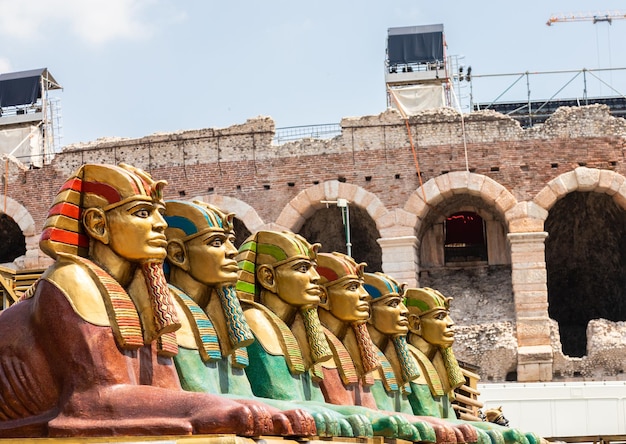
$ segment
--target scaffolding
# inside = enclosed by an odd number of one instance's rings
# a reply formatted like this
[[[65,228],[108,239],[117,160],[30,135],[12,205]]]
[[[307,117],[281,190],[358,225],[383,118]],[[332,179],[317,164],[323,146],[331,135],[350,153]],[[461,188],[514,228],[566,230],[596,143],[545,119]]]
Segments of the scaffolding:
[[[49,91],[63,89],[45,67],[33,70],[0,74],[0,152],[15,157],[23,163],[32,167],[40,167],[50,162],[55,153],[59,152],[61,148],[61,120],[60,99],[50,96]]]

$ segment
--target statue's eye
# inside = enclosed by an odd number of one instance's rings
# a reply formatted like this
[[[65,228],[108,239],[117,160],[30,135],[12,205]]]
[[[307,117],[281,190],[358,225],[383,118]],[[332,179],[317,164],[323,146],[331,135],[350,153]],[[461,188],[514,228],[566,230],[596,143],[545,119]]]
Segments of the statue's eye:
[[[148,218],[150,214],[150,211],[147,209],[140,209],[134,212],[135,217],[136,216],[142,218]]]
[[[209,240],[209,245],[213,247],[218,248],[222,246],[224,242],[222,238],[218,237],[215,237]]]
[[[304,262],[299,264],[295,267],[296,272],[297,271],[303,273],[307,273],[310,267],[310,265]]]

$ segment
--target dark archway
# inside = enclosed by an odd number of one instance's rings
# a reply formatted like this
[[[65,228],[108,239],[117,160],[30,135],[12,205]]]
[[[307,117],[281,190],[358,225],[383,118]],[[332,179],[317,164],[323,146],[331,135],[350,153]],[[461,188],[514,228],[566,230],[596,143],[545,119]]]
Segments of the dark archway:
[[[26,245],[25,238],[19,226],[11,217],[4,213],[0,213],[0,263],[5,263],[14,261],[18,257],[24,255],[26,252]]]
[[[446,218],[444,226],[445,236],[444,246],[445,260],[446,264],[454,262],[464,262],[487,261],[487,248],[485,232],[485,224],[481,216],[474,212],[466,211],[463,211],[452,214]]]
[[[380,235],[373,220],[366,211],[356,206],[349,207],[350,233],[352,248],[352,257],[358,262],[367,262],[366,270],[371,272],[382,271],[382,251],[377,241]],[[341,209],[335,206],[317,210],[304,224],[298,233],[312,243],[322,243],[321,251],[347,253],[345,232]]]
[[[239,248],[244,241],[252,234],[241,220],[235,217],[233,221],[233,226],[235,233],[235,247]]]
[[[576,358],[586,355],[586,328],[589,320],[601,318],[613,321],[626,321],[626,211],[620,208],[610,196],[601,193],[587,192],[573,192],[558,201],[550,211],[545,223],[545,229],[549,235],[546,241],[546,257],[549,311],[549,316],[558,321],[563,353]]]

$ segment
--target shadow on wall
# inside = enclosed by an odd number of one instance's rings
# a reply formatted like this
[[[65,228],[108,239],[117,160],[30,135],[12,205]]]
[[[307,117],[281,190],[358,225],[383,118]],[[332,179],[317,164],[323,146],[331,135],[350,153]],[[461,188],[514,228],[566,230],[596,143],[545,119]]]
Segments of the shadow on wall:
[[[25,237],[17,223],[9,216],[4,213],[0,213],[0,263],[5,263],[12,262],[17,258],[25,254],[26,252],[26,246]]]
[[[607,194],[592,192],[572,192],[557,202],[550,210],[544,229],[550,234],[546,240],[546,257],[549,311],[550,317],[558,322],[563,353],[572,357],[583,357],[587,351],[586,327],[590,320],[602,318],[612,321],[626,321],[626,212]]]

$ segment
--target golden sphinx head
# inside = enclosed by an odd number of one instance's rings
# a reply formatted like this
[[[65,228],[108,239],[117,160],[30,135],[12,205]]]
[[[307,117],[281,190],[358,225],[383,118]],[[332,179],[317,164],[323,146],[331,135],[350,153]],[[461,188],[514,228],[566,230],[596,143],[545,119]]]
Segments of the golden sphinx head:
[[[341,321],[349,323],[366,321],[370,317],[369,296],[363,285],[365,263],[358,263],[351,257],[341,253],[335,252],[333,253],[319,253],[317,264],[317,271],[320,276],[320,284],[325,294],[320,308],[327,310]]]
[[[94,232],[85,230],[86,219],[93,220],[93,208],[101,213],[103,219],[108,213],[112,223],[119,222],[121,226],[129,222],[124,218],[128,213],[140,211],[136,204],[146,203],[146,207],[141,211],[151,211],[150,206],[158,205],[162,206],[162,189],[166,185],[166,181],[155,181],[145,172],[137,168],[124,164],[115,165],[93,164],[84,164],[62,186],[49,210],[40,241],[40,249],[55,259],[60,252],[86,257],[89,251],[89,241],[101,228]],[[110,223],[102,222],[107,231],[111,231]],[[154,249],[163,248],[155,246],[161,242],[153,240]],[[150,255],[149,251],[142,253]],[[109,238],[105,236],[107,243]]]
[[[454,341],[454,323],[451,318],[449,308],[452,297],[446,297],[438,291],[427,287],[422,288],[410,288],[405,291],[405,299],[409,314],[409,326],[411,333],[415,333],[427,342],[438,347],[445,348],[451,347]]]
[[[164,217],[168,225],[165,231],[168,243],[167,250],[167,262],[170,267],[176,267],[188,274],[196,281],[211,286],[227,283],[235,284],[238,274],[238,268],[235,258],[237,251],[233,244],[234,240],[233,220],[234,214],[228,214],[209,204],[197,201],[167,201]]]
[[[237,288],[241,298],[258,301],[261,291],[266,290],[276,295],[286,303],[295,306],[317,305],[319,301],[319,287],[317,283],[319,277],[315,269],[315,264],[319,244],[310,244],[302,237],[296,234],[288,232],[260,231],[249,237],[240,247],[237,259],[240,272]]]
[[[396,280],[389,276],[380,272],[364,274],[364,287],[370,296],[371,314],[369,322],[375,329],[387,336],[391,336],[406,335],[408,331],[408,311],[403,302],[403,296],[405,284],[399,284]]]

